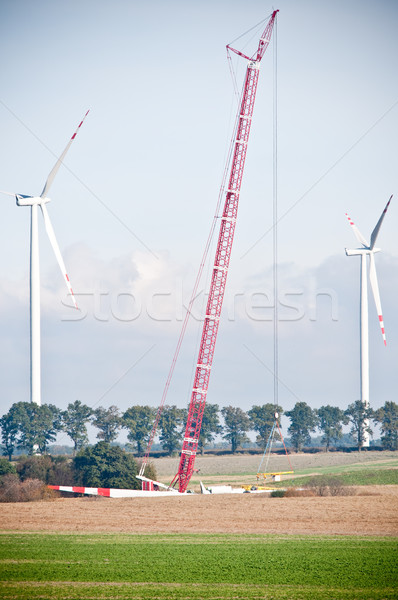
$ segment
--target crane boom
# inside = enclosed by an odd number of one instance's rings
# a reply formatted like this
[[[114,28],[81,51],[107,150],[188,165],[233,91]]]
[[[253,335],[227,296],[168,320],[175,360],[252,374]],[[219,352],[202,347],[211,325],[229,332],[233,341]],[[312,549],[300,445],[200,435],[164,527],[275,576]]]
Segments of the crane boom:
[[[171,484],[173,487],[178,484],[179,492],[184,493],[192,476],[206,400],[221,312],[235,229],[241,185],[258,81],[260,62],[270,41],[277,12],[274,10],[260,39],[257,51],[251,58],[229,47],[233,51],[249,60],[247,67],[241,100],[237,116],[237,122],[230,173],[222,216],[207,305],[191,397],[189,407],[186,428],[180,458],[179,469]]]

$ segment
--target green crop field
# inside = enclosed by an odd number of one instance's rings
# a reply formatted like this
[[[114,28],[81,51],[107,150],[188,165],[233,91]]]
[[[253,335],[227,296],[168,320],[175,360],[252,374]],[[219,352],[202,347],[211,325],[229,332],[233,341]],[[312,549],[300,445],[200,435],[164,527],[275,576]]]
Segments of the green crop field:
[[[354,486],[373,485],[398,485],[398,469],[373,469],[369,468],[363,469],[354,469],[350,470],[348,469],[335,475],[331,471],[319,470],[319,474],[325,476],[331,481],[339,481],[344,485]],[[297,477],[277,483],[276,487],[297,486],[309,486],[313,480],[319,478],[318,474],[315,478],[310,476],[302,477]]]
[[[395,538],[385,537],[310,536],[306,537],[266,535],[139,535],[88,534],[84,535],[54,534],[1,534],[0,561],[0,597],[4,599],[129,599],[236,599],[343,600],[392,599],[398,597],[397,580],[398,545]]]
[[[359,464],[345,465],[312,469],[304,469],[294,471],[298,475],[312,474],[316,472],[318,474],[333,474],[356,473],[361,472],[362,474],[371,473],[373,478],[379,473],[381,481],[380,484],[398,484],[398,465],[390,462],[386,464],[379,464],[375,465],[371,463],[365,464]],[[366,474],[362,482],[357,485],[366,485]],[[385,481],[387,471],[389,475],[389,481]]]

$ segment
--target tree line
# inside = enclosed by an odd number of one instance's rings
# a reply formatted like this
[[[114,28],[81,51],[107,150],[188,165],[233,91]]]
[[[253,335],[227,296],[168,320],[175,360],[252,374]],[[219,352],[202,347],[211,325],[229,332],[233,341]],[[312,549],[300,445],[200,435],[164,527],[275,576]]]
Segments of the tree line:
[[[254,406],[246,412],[239,407],[227,406],[220,409],[217,404],[206,404],[204,412],[199,442],[200,452],[219,435],[230,444],[233,452],[249,441],[248,432],[256,432],[256,444],[261,448],[265,448],[275,421],[275,411],[289,418],[290,424],[287,430],[294,450],[298,451],[311,442],[311,433],[319,430],[326,451],[343,437],[343,425],[350,425],[350,431],[359,450],[363,447],[366,434],[372,435],[371,421],[380,425],[382,446],[386,449],[398,450],[398,403],[388,402],[376,411],[366,407],[359,399],[345,410],[328,405],[313,410],[306,402],[297,402],[292,410],[284,412],[282,407],[269,403]],[[77,399],[63,411],[52,404],[39,405],[28,402],[18,402],[13,404],[8,412],[0,418],[2,453],[10,459],[18,448],[30,455],[47,453],[49,445],[55,441],[58,434],[63,431],[73,442],[74,455],[89,445],[87,427],[90,422],[98,430],[97,439],[110,444],[116,441],[121,429],[126,429],[130,446],[139,456],[144,453],[157,412],[153,407],[136,405],[129,408],[123,413],[115,406],[91,408]],[[157,427],[160,445],[167,454],[172,455],[181,447],[188,411],[173,405],[165,405]],[[224,419],[221,425],[220,416]]]

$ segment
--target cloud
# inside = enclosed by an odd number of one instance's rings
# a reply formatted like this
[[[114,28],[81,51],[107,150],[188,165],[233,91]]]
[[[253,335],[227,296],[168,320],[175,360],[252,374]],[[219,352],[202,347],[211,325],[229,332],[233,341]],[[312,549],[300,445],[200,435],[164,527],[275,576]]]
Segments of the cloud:
[[[105,260],[85,245],[75,245],[65,252],[81,311],[77,313],[71,309],[56,266],[42,274],[42,368],[43,402],[51,402],[63,408],[71,401],[79,399],[92,406],[116,404],[122,410],[135,403],[158,406],[188,302],[192,274],[189,266],[177,263],[165,252],[158,252],[159,259],[141,252],[122,255]],[[315,407],[328,404],[344,407],[359,397],[359,262],[341,255],[330,257],[317,266],[308,268],[299,267],[293,262],[279,265],[279,351],[280,403],[287,410],[299,399]],[[248,409],[254,404],[273,401],[273,338],[271,269],[255,273],[235,272],[228,283],[210,383],[208,401],[222,405],[233,404]],[[2,371],[4,411],[14,402],[27,399],[29,392],[29,340],[28,293],[26,279],[15,282],[2,281],[0,291],[3,326]],[[395,363],[398,325],[394,303],[398,290],[396,277],[398,258],[380,253],[377,263],[388,341],[387,350],[383,346],[375,312],[370,299],[370,344],[371,400],[375,407],[393,398],[393,390],[397,388]],[[200,307],[204,296],[202,292],[184,343],[169,394],[169,402],[184,407],[189,400],[191,380],[201,330]]]

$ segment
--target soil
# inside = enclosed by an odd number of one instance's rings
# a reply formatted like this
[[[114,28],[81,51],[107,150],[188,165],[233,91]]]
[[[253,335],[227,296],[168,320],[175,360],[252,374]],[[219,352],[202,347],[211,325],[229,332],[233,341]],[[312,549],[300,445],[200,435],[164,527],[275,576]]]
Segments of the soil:
[[[1,504],[0,530],[17,532],[28,531],[42,532],[103,533],[193,533],[286,534],[311,535],[317,534],[338,535],[398,536],[398,486],[371,486],[358,488],[353,496],[270,498],[268,494],[217,495],[189,495],[181,497],[113,499],[98,497],[74,498],[59,498],[49,501]]]

